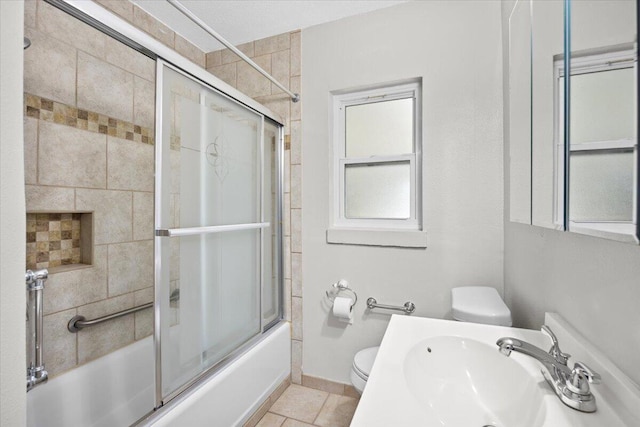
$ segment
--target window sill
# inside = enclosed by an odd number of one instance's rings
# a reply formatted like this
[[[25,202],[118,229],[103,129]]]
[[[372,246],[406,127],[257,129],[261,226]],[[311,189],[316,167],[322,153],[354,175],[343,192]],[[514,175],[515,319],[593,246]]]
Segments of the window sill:
[[[373,229],[341,228],[329,228],[327,231],[327,243],[334,244],[360,245],[371,246],[393,247],[414,248],[427,248],[427,234],[425,231],[413,230],[395,230]]]

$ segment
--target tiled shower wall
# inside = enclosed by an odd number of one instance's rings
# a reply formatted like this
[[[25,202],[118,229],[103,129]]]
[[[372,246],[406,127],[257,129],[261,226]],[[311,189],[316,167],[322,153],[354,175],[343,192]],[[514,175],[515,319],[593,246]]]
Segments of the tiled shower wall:
[[[301,223],[302,219],[301,190],[301,105],[304,101],[304,93],[300,102],[292,103],[290,97],[228,49],[207,53],[206,58],[207,70],[232,86],[251,97],[282,117],[285,127],[284,215],[285,299],[284,307],[286,319],[292,323],[292,370],[291,381],[295,384],[302,383],[302,268]],[[301,47],[300,31],[295,31],[247,43],[237,46],[241,51],[277,79],[281,83],[295,93],[299,93],[301,73],[300,60]]]
[[[44,221],[43,213],[54,213],[49,218],[49,227],[56,228],[56,215],[73,212],[91,212],[93,216],[93,265],[56,271],[54,264],[45,286],[44,305],[45,359],[48,372],[54,376],[149,335],[153,327],[151,310],[138,313],[75,333],[67,332],[67,321],[76,314],[92,318],[153,301],[153,227],[154,153],[153,143],[155,62],[42,1],[26,0],[25,5],[25,34],[33,43],[25,52],[24,75],[25,109],[25,174],[27,211],[37,213],[35,218]],[[50,246],[57,236],[49,231]]]
[[[90,211],[94,212],[94,266],[49,275],[45,293],[45,355],[49,372],[54,375],[106,354],[150,334],[153,328],[151,311],[128,316],[73,334],[66,330],[67,321],[77,313],[92,318],[153,301],[153,137],[155,64],[151,60],[39,0],[25,0],[25,36],[32,40],[32,46],[25,53],[25,179],[27,186],[27,210],[31,212]],[[206,54],[138,7],[126,0],[95,0],[101,5],[261,103],[281,116],[285,124],[285,198],[284,202],[285,266],[285,316],[292,324],[292,382],[301,383],[302,375],[301,178],[300,103],[291,103],[288,97],[231,52],[224,50]],[[300,32],[293,32],[245,44],[240,48],[295,93],[300,89]]]

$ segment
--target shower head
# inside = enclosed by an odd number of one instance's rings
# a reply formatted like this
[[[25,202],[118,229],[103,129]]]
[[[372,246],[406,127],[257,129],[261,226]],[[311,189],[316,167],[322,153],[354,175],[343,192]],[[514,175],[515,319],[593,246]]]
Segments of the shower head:
[[[24,48],[25,50],[30,47],[31,43],[30,39],[29,39],[25,37],[24,38]]]

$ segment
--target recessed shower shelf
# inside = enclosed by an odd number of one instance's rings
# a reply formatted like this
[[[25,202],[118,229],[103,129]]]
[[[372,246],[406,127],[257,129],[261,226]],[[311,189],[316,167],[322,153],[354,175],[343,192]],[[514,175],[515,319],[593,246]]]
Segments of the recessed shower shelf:
[[[89,212],[59,212],[54,211],[46,212],[27,212],[27,223],[26,244],[27,260],[26,269],[36,269],[47,268],[50,273],[54,273],[90,267],[93,262],[93,214]]]

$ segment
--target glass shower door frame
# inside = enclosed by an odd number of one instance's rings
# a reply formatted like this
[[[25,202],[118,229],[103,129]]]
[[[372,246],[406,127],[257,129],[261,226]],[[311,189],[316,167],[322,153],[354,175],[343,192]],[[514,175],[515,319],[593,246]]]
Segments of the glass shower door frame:
[[[260,112],[218,90],[210,83],[198,78],[163,60],[158,57],[156,69],[156,110],[155,143],[156,147],[155,214],[155,238],[154,251],[155,259],[154,340],[155,364],[155,408],[159,408],[199,382],[206,380],[209,376],[218,371],[235,358],[257,344],[265,331],[282,320],[282,279],[283,267],[281,222],[283,139],[282,124]],[[163,215],[163,188],[170,184],[170,174],[163,170],[167,160],[163,158],[163,77],[165,69],[169,69],[203,86],[208,90],[236,104],[241,108],[247,109],[259,116],[258,145],[259,143],[258,159],[259,163],[258,202],[259,209],[258,222],[253,223],[177,228],[162,228],[167,222]],[[258,263],[259,277],[257,293],[258,302],[259,330],[233,351],[216,362],[167,395],[163,395],[162,350],[162,320],[163,304],[168,305],[167,291],[162,284],[163,271],[170,266],[163,264],[163,244],[167,238],[185,236],[203,235],[211,233],[220,233],[253,229],[259,230]],[[263,316],[264,270],[265,259],[264,255],[265,231],[275,229],[276,251],[273,255],[276,259],[277,277],[277,286],[279,290],[279,314],[276,319],[266,323]],[[276,211],[274,224],[265,221],[265,161],[266,157],[264,141],[265,119],[277,125],[279,129],[275,151],[276,180],[275,185],[275,200],[272,208]]]

